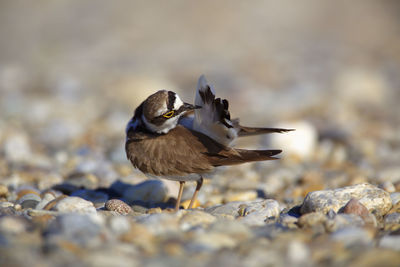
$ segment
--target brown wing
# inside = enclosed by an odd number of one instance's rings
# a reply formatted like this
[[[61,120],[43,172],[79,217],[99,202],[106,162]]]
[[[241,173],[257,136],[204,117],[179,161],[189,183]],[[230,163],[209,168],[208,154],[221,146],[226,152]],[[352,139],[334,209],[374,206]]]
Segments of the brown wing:
[[[204,173],[212,170],[213,166],[207,159],[207,152],[216,153],[224,148],[218,145],[210,139],[212,141],[207,148],[199,139],[204,136],[197,135],[184,127],[179,125],[164,135],[153,135],[149,134],[145,136],[139,133],[137,134],[133,133],[130,137],[126,144],[126,149],[127,155],[135,167],[144,172],[159,176],[184,176],[191,173]]]
[[[149,173],[158,176],[184,176],[191,173],[203,173],[211,171],[215,166],[231,165],[254,161],[276,159],[271,157],[281,152],[280,150],[245,150],[229,148],[222,145],[202,134],[178,125],[178,126],[164,135],[157,135],[138,133],[131,133],[126,144],[126,149],[127,155],[135,167],[146,173]]]

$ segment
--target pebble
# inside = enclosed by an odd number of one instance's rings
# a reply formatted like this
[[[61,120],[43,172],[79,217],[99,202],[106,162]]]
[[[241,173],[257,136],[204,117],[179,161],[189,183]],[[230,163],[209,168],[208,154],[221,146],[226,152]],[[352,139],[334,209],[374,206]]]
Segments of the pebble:
[[[35,194],[26,194],[17,200],[16,204],[20,204],[23,210],[24,209],[31,208],[35,208],[40,201],[41,201],[41,197]]]
[[[368,246],[372,247],[374,245],[373,241],[373,237],[371,233],[368,231],[362,228],[350,226],[348,227],[342,228],[332,234],[331,237],[332,240],[343,243],[346,247],[359,246]]]
[[[250,224],[264,224],[265,220],[270,217],[278,217],[280,212],[280,208],[279,204],[276,200],[268,199],[266,200],[261,200],[249,202],[231,202],[223,205],[219,205],[205,209],[205,211],[215,216],[224,217],[242,217],[243,222]]]
[[[2,216],[4,217],[0,217],[0,231],[1,233],[17,235],[18,234],[23,234],[25,233],[27,229],[27,225],[26,221],[21,218],[17,217],[7,216]]]
[[[284,147],[284,155],[293,156],[302,160],[306,160],[310,158],[314,153],[317,144],[318,138],[318,133],[315,127],[310,122],[306,121],[293,121],[279,124],[274,126],[280,128],[295,129],[295,131],[281,134],[276,134],[268,136],[270,143],[271,147]]]
[[[252,190],[248,191],[247,191],[236,193],[230,193],[225,196],[223,200],[224,203],[238,201],[251,201],[256,199],[258,195],[256,191]]]
[[[336,216],[332,219],[327,220],[324,224],[327,231],[332,232],[338,231],[340,229],[350,227],[363,227],[365,224],[364,220],[359,216],[354,214],[337,214],[337,216]]]
[[[0,184],[0,197],[7,197],[8,193],[9,193],[8,188],[6,185]]]
[[[382,237],[379,242],[379,247],[399,251],[400,253],[400,235],[386,235]]]
[[[62,240],[64,240],[84,246],[88,246],[93,247],[100,245],[104,242],[104,238],[100,236],[101,226],[97,221],[92,219],[90,216],[82,214],[71,213],[57,216],[55,220],[50,223],[44,234],[47,241],[51,244],[62,242],[66,242]]]
[[[128,219],[124,216],[113,216],[112,218],[111,216],[109,223],[111,231],[115,234],[118,235],[125,233],[129,231],[131,227],[131,225]]]
[[[400,192],[393,192],[395,193],[391,193],[390,196],[392,203],[393,207],[394,206],[399,203],[400,203]]]
[[[116,199],[111,199],[106,202],[105,205],[106,210],[113,211],[117,212],[118,214],[125,215],[130,214],[128,213],[132,212],[132,208],[124,202],[122,200]]]
[[[290,242],[288,246],[287,257],[291,266],[307,266],[309,261],[310,255],[310,250],[308,246],[303,242],[295,240]]]
[[[9,161],[13,162],[28,161],[32,156],[31,148],[30,146],[28,137],[24,134],[22,133],[13,133],[13,134],[7,137],[3,144],[5,156]]]
[[[14,203],[6,201],[2,201],[4,202],[0,202],[0,208],[2,208],[13,207],[14,205]]]
[[[400,228],[400,213],[396,212],[396,213],[387,214],[384,218],[384,220],[385,228],[389,228],[393,227]]]
[[[194,227],[199,226],[204,227],[216,221],[216,217],[210,214],[203,211],[199,211],[195,210],[197,211],[190,212],[183,215],[179,222],[181,226],[182,230],[186,231],[187,230]]]
[[[124,191],[123,195],[123,199],[128,203],[133,203],[136,201],[140,201],[154,203],[160,203],[166,201],[167,195],[168,194],[167,189],[163,182],[159,180],[148,180],[136,185],[131,186]]]
[[[54,205],[54,207],[50,210],[58,211],[64,213],[75,213],[92,214],[96,214],[96,210],[92,202],[83,199],[79,197],[66,197],[61,199]]]
[[[44,209],[45,207],[48,203],[56,198],[54,194],[49,192],[47,193],[45,193],[42,198],[40,202],[37,204],[35,208],[38,209]]]
[[[100,203],[100,204],[104,204],[108,199],[109,198],[107,194],[103,192],[99,191],[83,189],[75,191],[70,195],[73,196],[79,197],[92,202],[95,204]]]
[[[183,209],[188,209],[191,201],[191,199],[187,199],[189,200],[182,201],[180,204],[181,207],[183,207]],[[200,207],[200,205],[201,205],[199,200],[197,199],[196,199],[193,204],[192,208],[194,209]]]
[[[342,211],[343,213],[348,214],[353,214],[361,216],[365,216],[369,214],[369,212],[367,208],[356,199],[354,198],[352,198],[344,207]]]
[[[301,213],[303,214],[315,211],[326,213],[332,208],[336,213],[345,206],[349,202],[351,198],[357,198],[369,211],[379,215],[384,215],[391,209],[391,201],[389,193],[370,184],[364,183],[365,184],[360,184],[332,190],[324,190],[311,192],[306,197],[301,208]]]

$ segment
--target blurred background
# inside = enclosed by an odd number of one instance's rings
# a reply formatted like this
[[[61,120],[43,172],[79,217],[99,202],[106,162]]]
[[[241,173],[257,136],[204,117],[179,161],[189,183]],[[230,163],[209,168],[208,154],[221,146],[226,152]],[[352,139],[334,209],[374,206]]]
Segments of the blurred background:
[[[0,2],[0,128],[1,174],[4,179],[11,179],[14,169],[48,171],[59,177],[58,182],[71,171],[96,172],[106,186],[117,177],[132,173],[132,168],[126,160],[124,150],[124,127],[138,104],[156,90],[166,89],[178,92],[185,101],[193,101],[198,77],[203,73],[215,87],[219,96],[230,100],[232,117],[240,117],[247,125],[283,125],[298,129],[293,150],[286,140],[273,140],[271,145],[296,154],[300,158],[311,155],[312,160],[323,155],[336,155],[338,161],[358,163],[358,167],[374,171],[383,166],[393,167],[400,157],[399,103],[400,99],[400,4],[396,1],[250,1],[151,1],[46,1],[24,1],[14,0]],[[89,156],[88,163],[81,165],[81,159]],[[341,147],[335,154],[335,146]]]

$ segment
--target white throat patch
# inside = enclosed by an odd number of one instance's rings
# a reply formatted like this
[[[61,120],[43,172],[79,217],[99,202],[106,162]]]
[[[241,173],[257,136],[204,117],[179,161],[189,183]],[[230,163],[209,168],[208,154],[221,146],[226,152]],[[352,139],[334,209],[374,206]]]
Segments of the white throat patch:
[[[161,133],[165,134],[177,126],[180,115],[173,117],[167,120],[162,124],[158,126],[151,123],[147,121],[144,115],[142,115],[142,119],[146,126],[150,131],[155,132],[161,134]]]

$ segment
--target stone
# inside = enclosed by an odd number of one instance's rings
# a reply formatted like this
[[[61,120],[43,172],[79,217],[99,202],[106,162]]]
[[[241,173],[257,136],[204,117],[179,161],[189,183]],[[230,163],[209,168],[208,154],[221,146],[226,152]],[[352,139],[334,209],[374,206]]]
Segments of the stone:
[[[303,242],[296,240],[294,240],[290,242],[288,246],[287,257],[289,261],[291,266],[306,266],[309,261],[310,255],[311,254],[310,250],[307,245]]]
[[[78,197],[67,197],[58,201],[55,205],[51,210],[58,211],[64,213],[80,213],[95,214],[96,210],[92,202],[83,199]]]
[[[366,246],[370,246],[371,248],[374,244],[373,243],[373,234],[365,229],[357,227],[353,227],[352,226],[348,227],[342,228],[341,229],[331,234],[331,239],[337,242],[341,242],[342,243],[347,247]]]
[[[123,199],[128,203],[133,203],[136,201],[140,201],[154,203],[160,203],[165,201],[167,197],[167,189],[165,185],[159,180],[148,180],[136,185],[131,186],[124,191],[123,195]]]
[[[399,203],[400,203],[400,192],[393,192],[395,193],[391,193],[390,195],[392,202],[392,204],[393,206]]]
[[[352,198],[357,198],[361,204],[363,204],[368,210],[368,211],[378,215],[384,215],[389,211],[392,205],[389,193],[370,184],[365,183],[352,186],[330,190],[315,191],[308,194],[305,199],[301,208],[301,213],[303,214],[316,211],[326,213],[332,208],[336,213],[343,208]]]
[[[382,237],[379,242],[379,247],[399,251],[400,253],[400,235],[386,235]]]
[[[216,221],[216,217],[210,214],[203,211],[199,211],[195,211],[189,212],[182,216],[182,217],[179,222],[182,229],[185,231],[193,227],[200,226],[204,227]]]
[[[235,193],[230,193],[225,196],[224,197],[223,202],[228,203],[226,202],[243,201],[251,201],[256,199],[258,195],[256,191],[252,190],[248,190],[250,191],[246,191]]]
[[[26,221],[19,217],[9,216],[2,216],[4,217],[0,217],[0,232],[4,233],[13,234],[13,235],[25,233],[28,227]]]
[[[298,219],[298,223],[300,227],[305,227],[307,228],[312,227],[316,225],[324,225],[325,223],[328,219],[326,215],[320,212],[312,212],[303,215]]]
[[[14,203],[6,201],[2,202],[0,202],[0,208],[2,208],[13,207],[14,205]]]
[[[369,214],[369,212],[367,208],[356,199],[354,198],[352,198],[344,207],[342,211],[343,213],[348,214],[353,214],[361,216],[365,216]]]
[[[276,200],[268,199],[266,200],[258,200],[250,202],[231,202],[223,205],[219,205],[205,209],[205,211],[215,216],[220,217],[241,217],[242,222],[252,225],[259,225],[264,224],[266,219],[272,217],[278,217],[280,213],[280,205]]]
[[[124,202],[122,200],[116,199],[111,199],[106,202],[105,205],[106,210],[117,212],[118,214],[125,215],[130,214],[128,213],[132,212],[132,208]]]
[[[100,234],[101,226],[98,222],[88,215],[82,214],[72,213],[57,216],[53,223],[52,221],[46,230],[45,229],[44,235],[48,242],[53,243],[65,242],[65,240],[75,243],[81,246],[94,246],[102,244],[104,241]]]
[[[183,207],[183,209],[188,209],[191,201],[191,199],[187,199],[189,200],[182,201],[180,204],[181,207]],[[200,207],[200,201],[197,199],[196,199],[193,204],[192,208],[194,209]]]
[[[83,189],[75,191],[69,196],[74,196],[79,197],[92,202],[95,204],[99,203],[100,204],[104,203],[108,200],[108,196],[106,193],[99,191]]]
[[[129,231],[131,227],[131,225],[127,217],[123,216],[113,216],[112,218],[111,216],[109,223],[111,231],[115,234],[119,235],[125,233]]]
[[[31,208],[35,208],[40,201],[41,201],[41,197],[36,194],[32,194],[31,193],[23,195],[21,198],[19,198],[16,203],[16,204],[20,204],[23,210],[24,209]]]
[[[8,160],[14,162],[25,161],[29,160],[32,156],[31,148],[30,146],[28,137],[25,134],[21,133],[13,133],[13,134],[7,137],[3,144],[5,156]]]
[[[327,231],[332,232],[339,231],[337,230],[345,228],[350,227],[362,227],[365,225],[365,221],[359,216],[355,214],[338,214],[332,219],[330,219],[324,222],[325,227]]]
[[[56,198],[55,195],[49,192],[44,194],[43,195],[43,196],[41,200],[37,205],[35,208],[38,209],[44,209],[44,208],[48,203]]]
[[[6,185],[0,184],[0,197],[7,197],[9,192],[8,187]]]
[[[316,129],[310,122],[306,121],[295,121],[291,122],[288,122],[275,125],[275,127],[282,128],[291,129],[295,129],[295,131],[282,134],[277,134],[268,136],[270,143],[271,147],[284,147],[284,155],[294,156],[302,160],[309,159],[314,153],[318,139],[318,133]]]

